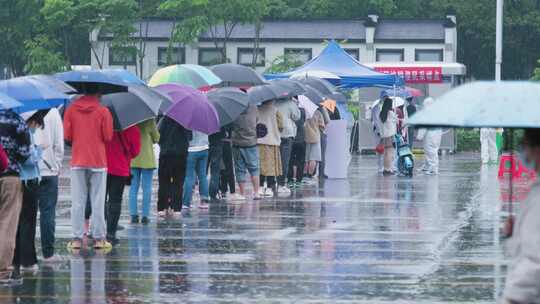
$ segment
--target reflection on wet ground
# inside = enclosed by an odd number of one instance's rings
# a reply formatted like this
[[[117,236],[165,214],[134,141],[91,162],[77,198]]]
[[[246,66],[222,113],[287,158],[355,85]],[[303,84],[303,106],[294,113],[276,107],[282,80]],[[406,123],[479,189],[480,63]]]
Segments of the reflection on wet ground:
[[[70,236],[69,217],[69,190],[65,179],[58,214],[58,248],[65,261],[54,267],[43,267],[34,275],[26,275],[23,285],[12,288],[0,287],[0,303],[204,303],[221,302],[320,303],[324,302],[365,303],[389,303],[398,300],[430,303],[455,302],[494,303],[502,287],[506,263],[501,250],[498,232],[501,213],[496,168],[480,168],[475,155],[447,156],[442,160],[440,176],[417,176],[412,179],[396,177],[381,177],[376,174],[376,161],[370,156],[353,158],[349,180],[328,180],[318,186],[304,186],[289,197],[239,204],[221,203],[212,205],[209,211],[194,210],[180,220],[154,221],[148,226],[129,225],[127,214],[120,221],[127,229],[119,233],[121,244],[108,255],[84,251],[76,255],[67,254],[65,245]]]

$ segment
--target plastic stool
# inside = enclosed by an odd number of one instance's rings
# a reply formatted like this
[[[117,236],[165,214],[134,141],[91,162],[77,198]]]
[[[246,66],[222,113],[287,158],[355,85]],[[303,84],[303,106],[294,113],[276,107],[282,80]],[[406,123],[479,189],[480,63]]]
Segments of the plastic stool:
[[[517,156],[509,153],[505,153],[501,155],[499,168],[498,177],[501,178],[510,173],[513,179],[518,179],[523,177],[527,177],[531,179],[536,179],[536,173],[533,171],[526,168],[518,158]]]

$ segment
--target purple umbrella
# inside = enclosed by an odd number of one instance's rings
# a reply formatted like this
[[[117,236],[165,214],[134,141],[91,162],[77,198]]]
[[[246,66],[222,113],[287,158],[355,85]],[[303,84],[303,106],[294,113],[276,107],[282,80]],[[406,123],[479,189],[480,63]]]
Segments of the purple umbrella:
[[[164,84],[155,87],[156,90],[170,97],[172,101],[172,105],[164,111],[164,115],[169,117],[188,129],[202,132],[208,134],[212,134],[220,130],[218,115],[215,108],[211,105],[207,98],[204,94],[197,90],[187,86],[176,84]]]

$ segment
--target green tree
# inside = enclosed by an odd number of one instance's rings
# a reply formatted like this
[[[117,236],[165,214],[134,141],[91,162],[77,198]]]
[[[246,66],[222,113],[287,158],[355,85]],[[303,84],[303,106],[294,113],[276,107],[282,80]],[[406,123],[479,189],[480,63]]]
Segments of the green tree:
[[[271,63],[270,67],[268,67],[265,71],[265,73],[271,74],[280,73],[286,72],[303,65],[304,64],[298,57],[293,55],[288,54],[286,55],[282,55],[275,58]]]
[[[53,51],[59,47],[55,41],[49,40],[47,36],[41,35],[31,40],[25,42],[25,46],[27,50],[27,62],[24,69],[25,73],[32,74],[50,74],[67,70],[68,68],[68,63],[62,53]]]

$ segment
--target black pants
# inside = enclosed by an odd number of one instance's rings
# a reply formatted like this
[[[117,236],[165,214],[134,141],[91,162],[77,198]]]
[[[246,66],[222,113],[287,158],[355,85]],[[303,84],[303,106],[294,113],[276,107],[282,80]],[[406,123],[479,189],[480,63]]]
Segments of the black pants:
[[[224,165],[224,169],[222,171],[221,169],[220,187],[221,193],[225,193],[228,189],[231,194],[235,193],[235,176],[233,159],[232,150],[232,146],[230,142],[223,142],[222,160]]]
[[[182,205],[182,201],[183,187],[186,173],[187,153],[175,156],[161,155],[159,160],[158,179],[159,183],[158,194],[158,202],[157,204],[158,212],[171,208],[175,211],[181,211]]]
[[[318,170],[318,175],[320,179],[324,179],[325,178],[325,174],[324,169],[325,169],[326,151],[327,139],[327,135],[321,132],[321,160],[323,160],[319,163]]]
[[[276,177],[272,176],[265,176],[261,175],[260,178],[260,186],[263,187],[264,187],[264,182],[266,181],[268,189],[269,188],[270,188],[274,189],[276,185]]]
[[[116,234],[118,226],[118,222],[121,214],[121,210],[123,194],[126,183],[128,177],[116,176],[108,174],[107,178],[106,201],[105,210],[107,222],[107,238],[112,239],[116,238]]]
[[[303,142],[299,143],[295,143],[293,144],[291,156],[289,164],[289,172],[288,176],[290,180],[296,178],[297,183],[302,181],[305,162],[306,146],[307,145]],[[293,167],[297,167],[296,176],[293,176]]]
[[[278,182],[280,186],[285,186],[286,182],[286,178],[288,177],[289,164],[291,155],[293,142],[294,138],[290,137],[292,138],[281,138],[280,151],[281,159],[282,163],[283,173],[282,175],[278,177]]]
[[[211,176],[209,184],[209,194],[212,199],[216,198],[220,187],[221,165],[222,158],[223,154],[223,144],[224,143],[220,142],[217,144],[210,145],[209,150],[209,160],[207,166],[207,172],[210,171],[210,176]]]
[[[16,244],[13,261],[13,265],[16,267],[23,266],[31,266],[38,263],[35,246],[35,240],[37,220],[38,204],[38,179],[23,182],[23,201],[18,224],[16,239]]]

